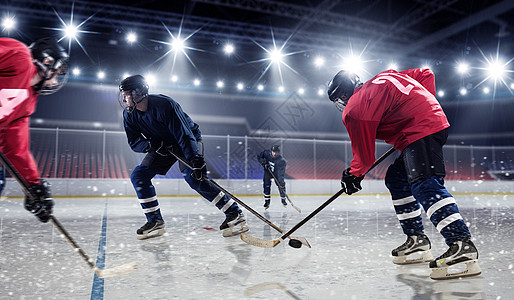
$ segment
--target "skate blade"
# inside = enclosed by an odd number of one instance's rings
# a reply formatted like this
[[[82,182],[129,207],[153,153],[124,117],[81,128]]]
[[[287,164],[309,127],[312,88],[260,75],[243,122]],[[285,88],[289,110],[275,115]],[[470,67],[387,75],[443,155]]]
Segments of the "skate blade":
[[[481,274],[481,269],[478,264],[477,259],[464,262],[462,262],[466,264],[466,269],[462,271],[454,272],[451,273],[448,271],[450,267],[433,268],[429,278],[436,280],[444,280],[457,278],[464,277],[477,276]],[[457,266],[463,264],[461,263],[454,265]]]
[[[393,263],[396,264],[400,265],[413,264],[433,261],[434,259],[429,249],[426,251],[418,252],[405,256],[395,256],[393,259]]]
[[[135,262],[131,262],[123,265],[112,268],[106,269],[101,269],[95,268],[95,272],[99,278],[107,278],[125,275],[129,274],[133,272],[137,269],[137,265]]]
[[[143,240],[156,237],[161,236],[166,232],[164,228],[156,230],[155,230],[149,233],[140,235],[137,235],[137,239],[139,240]]]
[[[242,225],[240,226],[242,227],[238,230],[233,230],[234,227],[225,229],[222,232],[223,237],[228,237],[238,235],[242,233],[247,232],[249,229],[245,222],[244,224],[241,223],[235,226]]]

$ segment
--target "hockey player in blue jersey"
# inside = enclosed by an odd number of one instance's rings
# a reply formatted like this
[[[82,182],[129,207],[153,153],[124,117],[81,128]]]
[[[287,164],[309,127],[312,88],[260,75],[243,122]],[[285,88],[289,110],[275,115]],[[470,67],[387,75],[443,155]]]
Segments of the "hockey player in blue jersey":
[[[279,192],[281,197],[282,205],[287,206],[285,191],[285,172],[287,163],[285,159],[280,155],[280,149],[278,145],[273,145],[270,150],[265,150],[258,154],[257,158],[260,164],[263,166],[264,170],[263,182],[264,196],[265,203],[263,208],[268,209],[270,205],[271,195],[271,180],[274,176],[278,181],[275,182],[279,188]]]
[[[158,174],[164,175],[177,160],[173,154],[186,159],[192,165],[192,170],[181,164],[179,166],[184,178],[191,188],[195,190],[225,214],[226,218],[220,227],[225,237],[235,235],[248,230],[245,217],[237,203],[204,179],[206,175],[206,164],[203,157],[202,137],[199,128],[174,100],[164,95],[149,95],[147,82],[142,75],[134,75],[124,79],[119,86],[119,95],[118,100],[124,109],[123,115],[124,126],[129,144],[133,151],[141,153],[147,153],[140,165],[136,166],[131,175],[131,181],[136,191],[139,201],[147,219],[147,223],[137,230],[137,239],[144,239],[164,234],[165,223],[162,216],[154,187],[151,182],[152,178]],[[233,227],[237,225],[241,227],[237,230]]]

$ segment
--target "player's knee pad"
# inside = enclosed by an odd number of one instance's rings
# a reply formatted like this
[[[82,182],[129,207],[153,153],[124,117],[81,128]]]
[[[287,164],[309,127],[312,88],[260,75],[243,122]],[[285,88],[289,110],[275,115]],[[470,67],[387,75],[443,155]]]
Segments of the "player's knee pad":
[[[389,190],[391,194],[393,200],[397,199],[401,199],[412,195],[410,185],[407,179],[407,174],[405,170],[404,164],[401,155],[394,163],[390,165],[386,173],[385,180],[385,185]]]
[[[139,185],[139,182],[146,182],[151,181],[151,180],[156,174],[157,173],[151,170],[147,167],[142,165],[137,165],[139,166],[136,166],[131,174],[131,178],[130,176],[131,181],[134,186]]]

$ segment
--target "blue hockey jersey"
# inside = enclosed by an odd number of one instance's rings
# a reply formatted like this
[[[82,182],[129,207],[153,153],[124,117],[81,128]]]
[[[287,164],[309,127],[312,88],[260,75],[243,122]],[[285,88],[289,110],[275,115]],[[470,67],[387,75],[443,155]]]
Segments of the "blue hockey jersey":
[[[265,150],[260,153],[257,156],[258,161],[262,164],[266,162],[268,162],[273,173],[277,178],[279,182],[284,182],[285,176],[285,172],[287,163],[285,159],[280,155],[274,158],[273,157],[270,150]]]
[[[181,154],[176,150],[180,149],[187,160],[189,160],[198,154],[198,150],[197,141],[201,141],[202,139],[198,124],[194,123],[190,117],[184,112],[179,104],[171,98],[162,94],[160,95],[149,95],[147,111],[143,112],[136,109],[131,112],[123,111],[124,125],[129,145],[135,152],[144,153],[149,147],[150,140],[157,143],[163,141],[165,145],[172,145],[174,153]]]

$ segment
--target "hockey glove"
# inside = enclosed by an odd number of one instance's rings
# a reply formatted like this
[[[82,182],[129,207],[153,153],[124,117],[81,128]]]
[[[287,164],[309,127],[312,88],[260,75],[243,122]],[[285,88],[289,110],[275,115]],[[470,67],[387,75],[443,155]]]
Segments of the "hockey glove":
[[[29,211],[39,218],[40,221],[44,223],[48,222],[49,219],[52,214],[52,210],[54,203],[51,195],[50,188],[50,184],[45,180],[41,179],[35,184],[31,185],[28,189],[32,197],[26,196],[24,205],[25,209]]]
[[[342,188],[345,190],[346,194],[350,195],[359,191],[362,190],[361,182],[364,178],[364,176],[358,177],[355,176],[350,173],[350,168],[347,168],[347,169],[343,171],[341,183]]]
[[[204,160],[203,156],[196,156],[191,159],[192,170],[191,175],[194,179],[202,181],[206,175],[207,172],[206,168],[206,164]]]
[[[268,172],[272,173],[273,171],[270,164],[266,159],[265,161],[260,164],[263,166],[264,170],[268,171]]]

